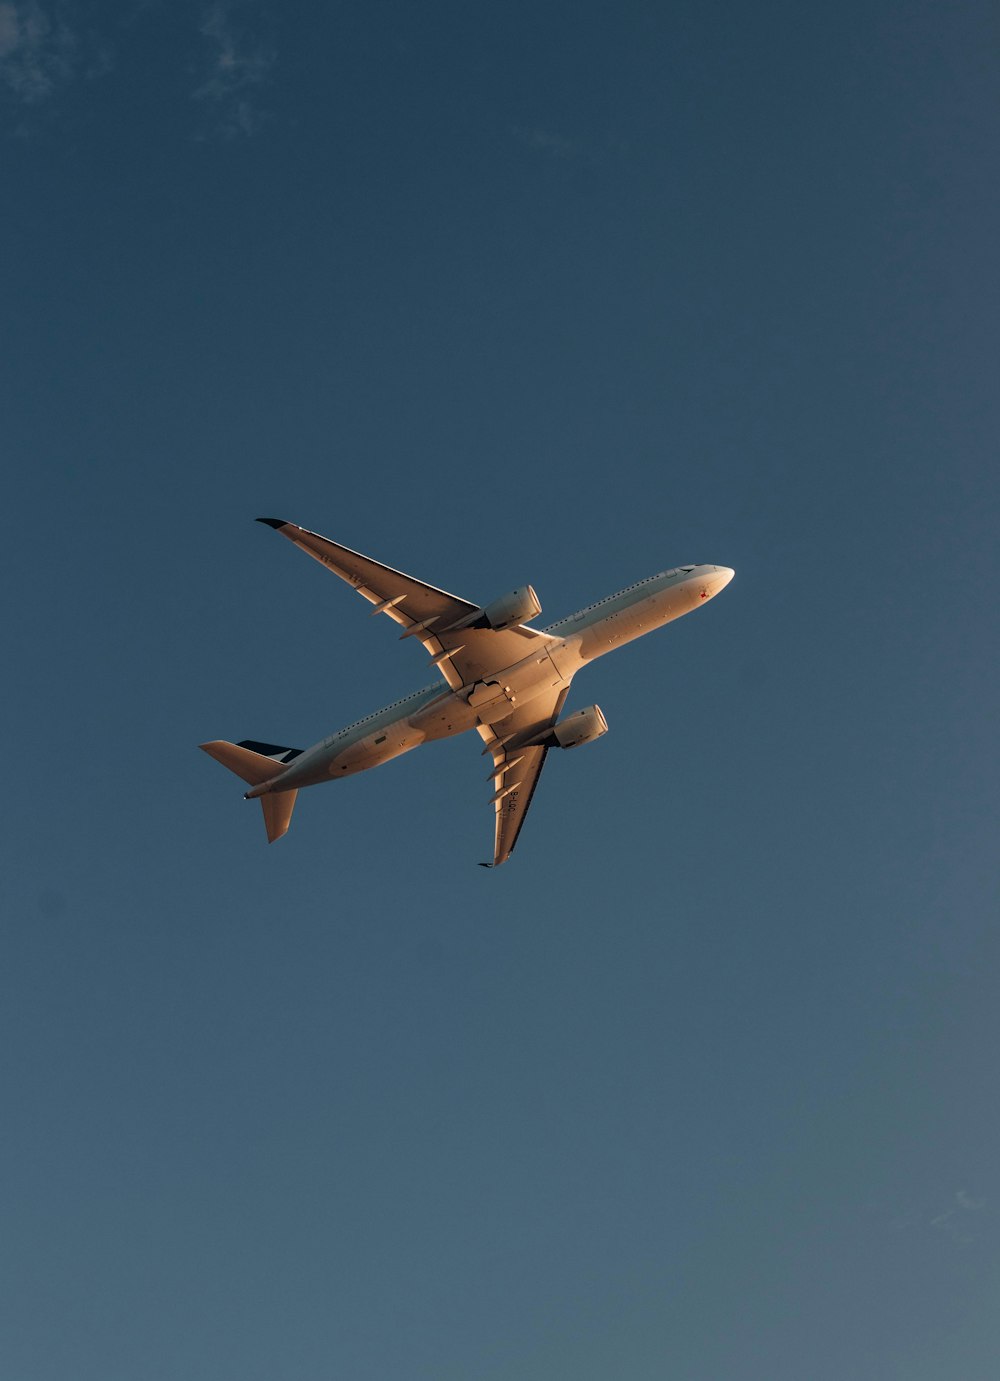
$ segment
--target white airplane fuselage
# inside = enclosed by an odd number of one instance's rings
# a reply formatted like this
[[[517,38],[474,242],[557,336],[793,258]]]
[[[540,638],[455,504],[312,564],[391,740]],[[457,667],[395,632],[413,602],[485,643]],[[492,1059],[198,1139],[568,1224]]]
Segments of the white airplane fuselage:
[[[423,688],[308,748],[269,779],[245,794],[254,798],[273,791],[289,791],[371,769],[429,741],[463,733],[483,724],[500,723],[513,709],[556,687],[567,688],[577,672],[594,660],[658,628],[705,603],[727,585],[734,575],[730,568],[711,565],[683,566],[652,576],[540,631],[547,636],[522,659],[493,674],[489,681],[452,690],[439,684]]]

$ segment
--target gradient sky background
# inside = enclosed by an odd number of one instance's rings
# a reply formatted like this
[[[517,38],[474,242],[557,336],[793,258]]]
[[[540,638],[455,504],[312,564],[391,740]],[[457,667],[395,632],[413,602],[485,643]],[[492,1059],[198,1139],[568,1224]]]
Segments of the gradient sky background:
[[[996,9],[985,0],[933,3],[344,3],[333,5],[0,0],[0,445],[4,461],[7,774],[0,979],[0,1375],[13,1381],[605,1381],[995,1381],[1000,1365],[1000,963],[996,877],[1000,60]],[[658,569],[701,561],[735,566],[736,580],[713,605],[595,666],[574,684],[568,709],[599,700],[612,732],[588,751],[552,756],[514,860],[488,873],[493,820],[478,739],[460,738],[300,798],[290,835],[272,848],[241,784],[196,749],[203,739],[253,737],[301,746],[431,680],[425,654],[253,517],[287,517],[478,602],[530,579],[550,621]]]

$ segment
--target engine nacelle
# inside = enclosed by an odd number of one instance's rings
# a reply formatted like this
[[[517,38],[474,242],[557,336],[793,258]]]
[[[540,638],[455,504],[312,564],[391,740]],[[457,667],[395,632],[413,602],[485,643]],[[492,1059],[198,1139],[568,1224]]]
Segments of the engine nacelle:
[[[572,748],[593,741],[607,732],[608,724],[599,706],[595,704],[569,715],[554,726],[553,732],[558,746],[565,748]]]
[[[527,622],[541,613],[541,605],[534,590],[529,584],[518,588],[485,606],[480,616],[476,621],[476,625],[483,626],[499,631]]]

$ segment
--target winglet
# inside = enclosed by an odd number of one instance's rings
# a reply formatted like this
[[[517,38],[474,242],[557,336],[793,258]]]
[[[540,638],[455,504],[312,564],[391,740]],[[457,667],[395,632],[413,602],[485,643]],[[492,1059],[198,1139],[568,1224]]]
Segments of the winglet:
[[[255,520],[277,530],[286,525],[286,520],[282,520],[273,518],[258,518]]]

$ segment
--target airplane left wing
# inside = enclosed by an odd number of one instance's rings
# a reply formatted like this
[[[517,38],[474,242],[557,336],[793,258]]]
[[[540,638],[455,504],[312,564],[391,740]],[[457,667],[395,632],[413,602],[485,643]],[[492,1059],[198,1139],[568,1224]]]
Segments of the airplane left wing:
[[[487,744],[484,752],[491,752],[495,766],[491,776],[497,790],[492,800],[495,807],[495,837],[493,862],[482,866],[495,867],[506,861],[514,849],[537,785],[548,749],[548,743],[530,743],[532,739],[545,738],[561,712],[570,687],[564,686],[531,701],[498,724],[478,726],[477,731]]]
[[[490,629],[451,628],[479,610],[479,606],[418,580],[285,520],[261,518],[260,522],[270,526],[354,588],[361,596],[376,607],[370,613],[383,613],[404,629],[401,638],[416,636],[431,655],[432,662],[453,690],[485,678],[529,655],[535,649],[559,641],[525,625],[499,631]]]

